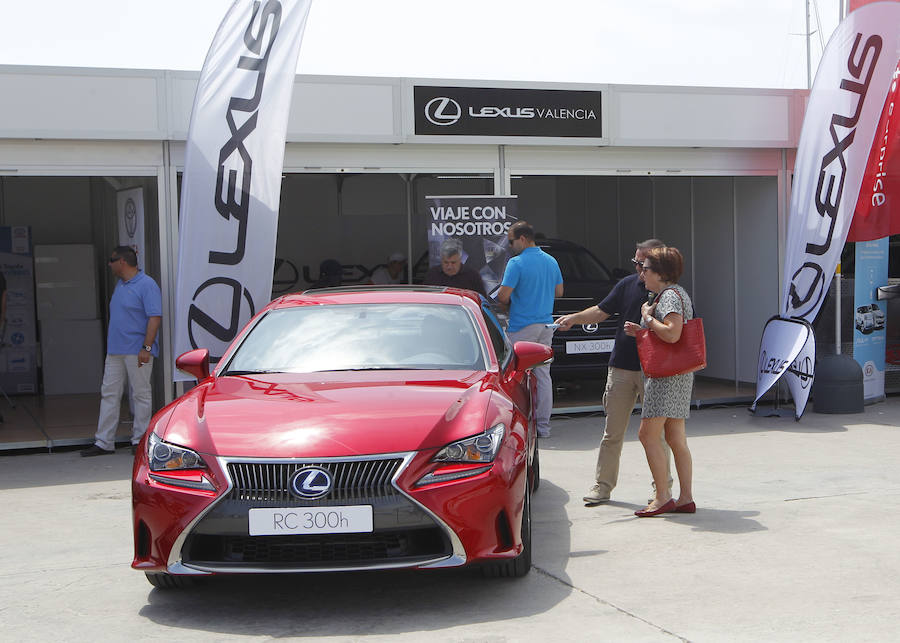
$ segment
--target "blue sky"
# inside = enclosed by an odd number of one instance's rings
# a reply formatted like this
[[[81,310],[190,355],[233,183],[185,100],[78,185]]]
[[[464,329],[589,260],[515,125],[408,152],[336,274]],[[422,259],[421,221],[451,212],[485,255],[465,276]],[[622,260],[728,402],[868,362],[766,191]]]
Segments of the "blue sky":
[[[298,72],[312,74],[605,83],[790,88],[806,88],[805,0],[453,0],[314,0],[298,64]],[[31,2],[7,0],[0,4],[0,64],[199,70],[214,32],[232,0],[42,0],[40,13]],[[817,0],[815,6],[823,28],[812,36],[813,71],[822,46],[839,21],[839,0]]]

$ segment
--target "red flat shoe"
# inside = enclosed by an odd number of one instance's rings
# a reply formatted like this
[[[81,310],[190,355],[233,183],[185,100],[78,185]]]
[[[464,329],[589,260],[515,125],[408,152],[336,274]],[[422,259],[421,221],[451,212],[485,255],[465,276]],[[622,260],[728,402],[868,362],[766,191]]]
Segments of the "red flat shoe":
[[[635,511],[634,514],[638,517],[650,517],[665,513],[670,512],[675,510],[675,499],[670,499],[669,501],[654,510],[645,509]]]
[[[696,507],[695,502],[692,501],[683,505],[677,506],[671,511],[674,513],[688,513],[692,514],[696,512]]]

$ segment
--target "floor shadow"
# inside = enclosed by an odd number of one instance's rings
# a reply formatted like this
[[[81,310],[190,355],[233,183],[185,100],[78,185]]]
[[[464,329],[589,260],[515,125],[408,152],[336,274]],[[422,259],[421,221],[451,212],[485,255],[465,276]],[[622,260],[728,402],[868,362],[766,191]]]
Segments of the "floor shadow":
[[[407,571],[334,573],[286,575],[222,576],[203,580],[185,590],[151,590],[140,614],[153,622],[170,627],[231,635],[248,635],[280,637],[389,635],[421,631],[430,632],[466,625],[526,617],[548,611],[571,594],[571,581],[558,571],[564,569],[569,556],[569,522],[564,509],[567,493],[544,479],[533,498],[533,570],[522,579],[484,579],[477,568]]]
[[[633,515],[629,515],[608,520],[605,524],[613,524],[631,522],[637,520],[641,521],[652,520],[664,520],[689,525],[693,531],[701,531],[728,534],[750,533],[769,530],[753,518],[760,515],[760,511],[742,511],[722,510],[701,507],[693,514],[668,513],[648,518],[640,518]],[[615,507],[624,509],[631,513],[646,506],[631,503],[612,500],[597,507]]]
[[[690,526],[692,531],[728,534],[739,534],[765,531],[769,529],[754,518],[760,515],[760,511],[744,511],[722,510],[706,508],[699,508],[695,514],[664,514],[660,517],[666,520]]]
[[[114,454],[85,458],[80,457],[80,446],[52,452],[42,452],[25,455],[16,455],[0,453],[0,489],[28,488],[121,480],[130,480],[132,474],[133,458],[129,448],[125,446],[116,450]]]

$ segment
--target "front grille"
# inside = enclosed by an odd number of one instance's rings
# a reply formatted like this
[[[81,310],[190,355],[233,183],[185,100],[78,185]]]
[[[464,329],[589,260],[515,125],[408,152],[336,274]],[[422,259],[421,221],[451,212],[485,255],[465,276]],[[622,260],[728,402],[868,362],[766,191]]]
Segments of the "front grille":
[[[317,505],[340,504],[363,501],[374,502],[400,495],[390,482],[403,462],[401,458],[358,460],[336,462],[246,463],[228,463],[228,471],[234,486],[227,497],[231,500],[261,504]],[[315,500],[302,500],[295,497],[289,490],[291,478],[296,471],[309,466],[315,466],[327,470],[333,478],[333,488],[324,498]]]
[[[188,559],[197,564],[253,565],[274,566],[281,565],[311,567],[333,565],[345,567],[357,564],[372,564],[395,561],[410,562],[414,559],[429,559],[450,553],[449,544],[439,528],[422,529],[365,534],[348,534],[285,536],[197,536],[190,540]]]
[[[350,459],[339,461],[281,461],[227,462],[227,470],[232,482],[232,488],[227,495],[219,499],[192,528],[182,547],[182,560],[187,564],[195,564],[224,570],[251,567],[277,570],[330,569],[411,565],[452,555],[453,547],[445,530],[430,514],[391,484],[404,462],[404,457],[375,457],[368,459]],[[371,505],[373,513],[373,531],[369,533],[302,534],[269,536],[250,536],[248,517],[252,508],[279,507],[326,507],[343,505]],[[291,478],[297,470],[315,465],[329,471],[333,480],[332,490],[321,499],[296,498],[289,490]]]

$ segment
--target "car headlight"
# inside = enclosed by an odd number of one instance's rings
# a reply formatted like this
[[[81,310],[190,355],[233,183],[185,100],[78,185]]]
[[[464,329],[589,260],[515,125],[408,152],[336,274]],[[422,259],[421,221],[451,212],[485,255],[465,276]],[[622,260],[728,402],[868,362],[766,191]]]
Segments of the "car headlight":
[[[432,459],[436,462],[473,463],[489,463],[493,461],[498,451],[505,432],[505,426],[500,422],[479,435],[454,442],[446,446]]]
[[[155,433],[151,433],[148,439],[148,455],[149,467],[151,471],[160,472],[177,470],[204,469],[206,465],[200,456],[195,451],[168,443],[160,439]]]

